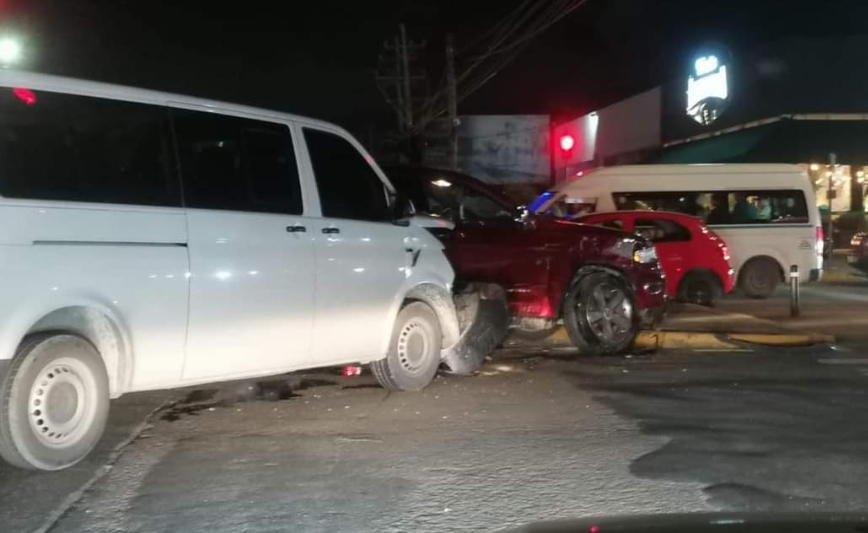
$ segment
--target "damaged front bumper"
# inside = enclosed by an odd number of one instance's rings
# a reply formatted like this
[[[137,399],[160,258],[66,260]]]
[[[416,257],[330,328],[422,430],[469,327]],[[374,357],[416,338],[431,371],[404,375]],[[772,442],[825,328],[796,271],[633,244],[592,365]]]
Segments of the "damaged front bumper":
[[[451,373],[463,375],[471,374],[482,364],[487,356],[502,343],[508,331],[511,315],[505,292],[500,286],[492,284],[472,284],[454,296],[454,300],[460,328],[460,333],[457,343],[443,350],[442,358]]]

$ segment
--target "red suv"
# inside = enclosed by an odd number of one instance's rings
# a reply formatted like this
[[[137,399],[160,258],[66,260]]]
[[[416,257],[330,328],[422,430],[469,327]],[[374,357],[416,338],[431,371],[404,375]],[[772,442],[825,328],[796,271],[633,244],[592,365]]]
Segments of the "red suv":
[[[525,330],[545,330],[562,318],[573,343],[584,353],[614,353],[629,347],[640,325],[653,323],[663,314],[665,300],[665,280],[653,245],[642,237],[612,229],[538,217],[515,205],[485,184],[460,173],[413,167],[386,167],[385,171],[400,193],[412,200],[418,211],[450,219],[456,224],[455,230],[438,232],[461,282],[496,283],[504,288],[513,314],[513,326]]]
[[[660,263],[666,275],[667,295],[679,300],[711,307],[721,295],[732,291],[735,283],[727,246],[721,238],[703,224],[700,218],[679,213],[640,211],[622,211],[618,212],[594,214],[580,218],[580,222],[614,228],[641,235],[655,244]]]

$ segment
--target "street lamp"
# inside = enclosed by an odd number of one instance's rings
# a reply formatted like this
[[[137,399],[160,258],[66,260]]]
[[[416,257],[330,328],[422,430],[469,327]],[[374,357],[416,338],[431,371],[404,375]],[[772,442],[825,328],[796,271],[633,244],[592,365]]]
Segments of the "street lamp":
[[[19,61],[21,57],[22,49],[20,43],[15,39],[7,37],[0,39],[0,67],[7,68],[13,65]]]

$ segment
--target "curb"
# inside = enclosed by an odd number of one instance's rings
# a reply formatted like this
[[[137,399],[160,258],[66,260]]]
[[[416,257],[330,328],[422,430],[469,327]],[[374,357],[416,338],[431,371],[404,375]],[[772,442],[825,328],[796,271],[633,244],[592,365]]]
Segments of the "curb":
[[[777,333],[773,334],[692,332],[682,331],[652,331],[644,330],[639,332],[634,342],[634,347],[642,349],[679,349],[730,350],[742,347],[739,343],[744,343],[775,347],[792,347],[809,346],[819,344],[834,344],[835,336],[815,333],[803,334]],[[561,327],[545,340],[546,343],[570,343],[566,330]]]

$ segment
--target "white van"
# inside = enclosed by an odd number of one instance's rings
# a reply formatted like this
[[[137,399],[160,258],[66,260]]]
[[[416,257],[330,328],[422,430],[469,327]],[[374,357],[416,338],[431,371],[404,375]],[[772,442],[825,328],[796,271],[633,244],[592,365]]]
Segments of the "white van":
[[[666,210],[700,216],[728,245],[740,289],[749,297],[766,298],[773,293],[778,283],[784,280],[793,265],[798,266],[800,281],[821,280],[823,264],[823,231],[812,185],[805,171],[798,166],[779,164],[710,164],[706,165],[640,165],[603,168],[589,171],[558,185],[538,198],[530,207],[535,213],[572,218],[588,213],[621,210]]]
[[[423,228],[444,221],[397,217],[392,185],[355,139],[335,125],[281,113],[166,94],[22,72],[0,70],[0,454],[8,463],[27,468],[54,470],[74,465],[92,449],[104,429],[110,399],[130,392],[260,376],[329,365],[371,363],[375,377],[387,388],[416,390],[428,384],[458,338],[459,328],[451,293],[454,274],[438,240]]]

